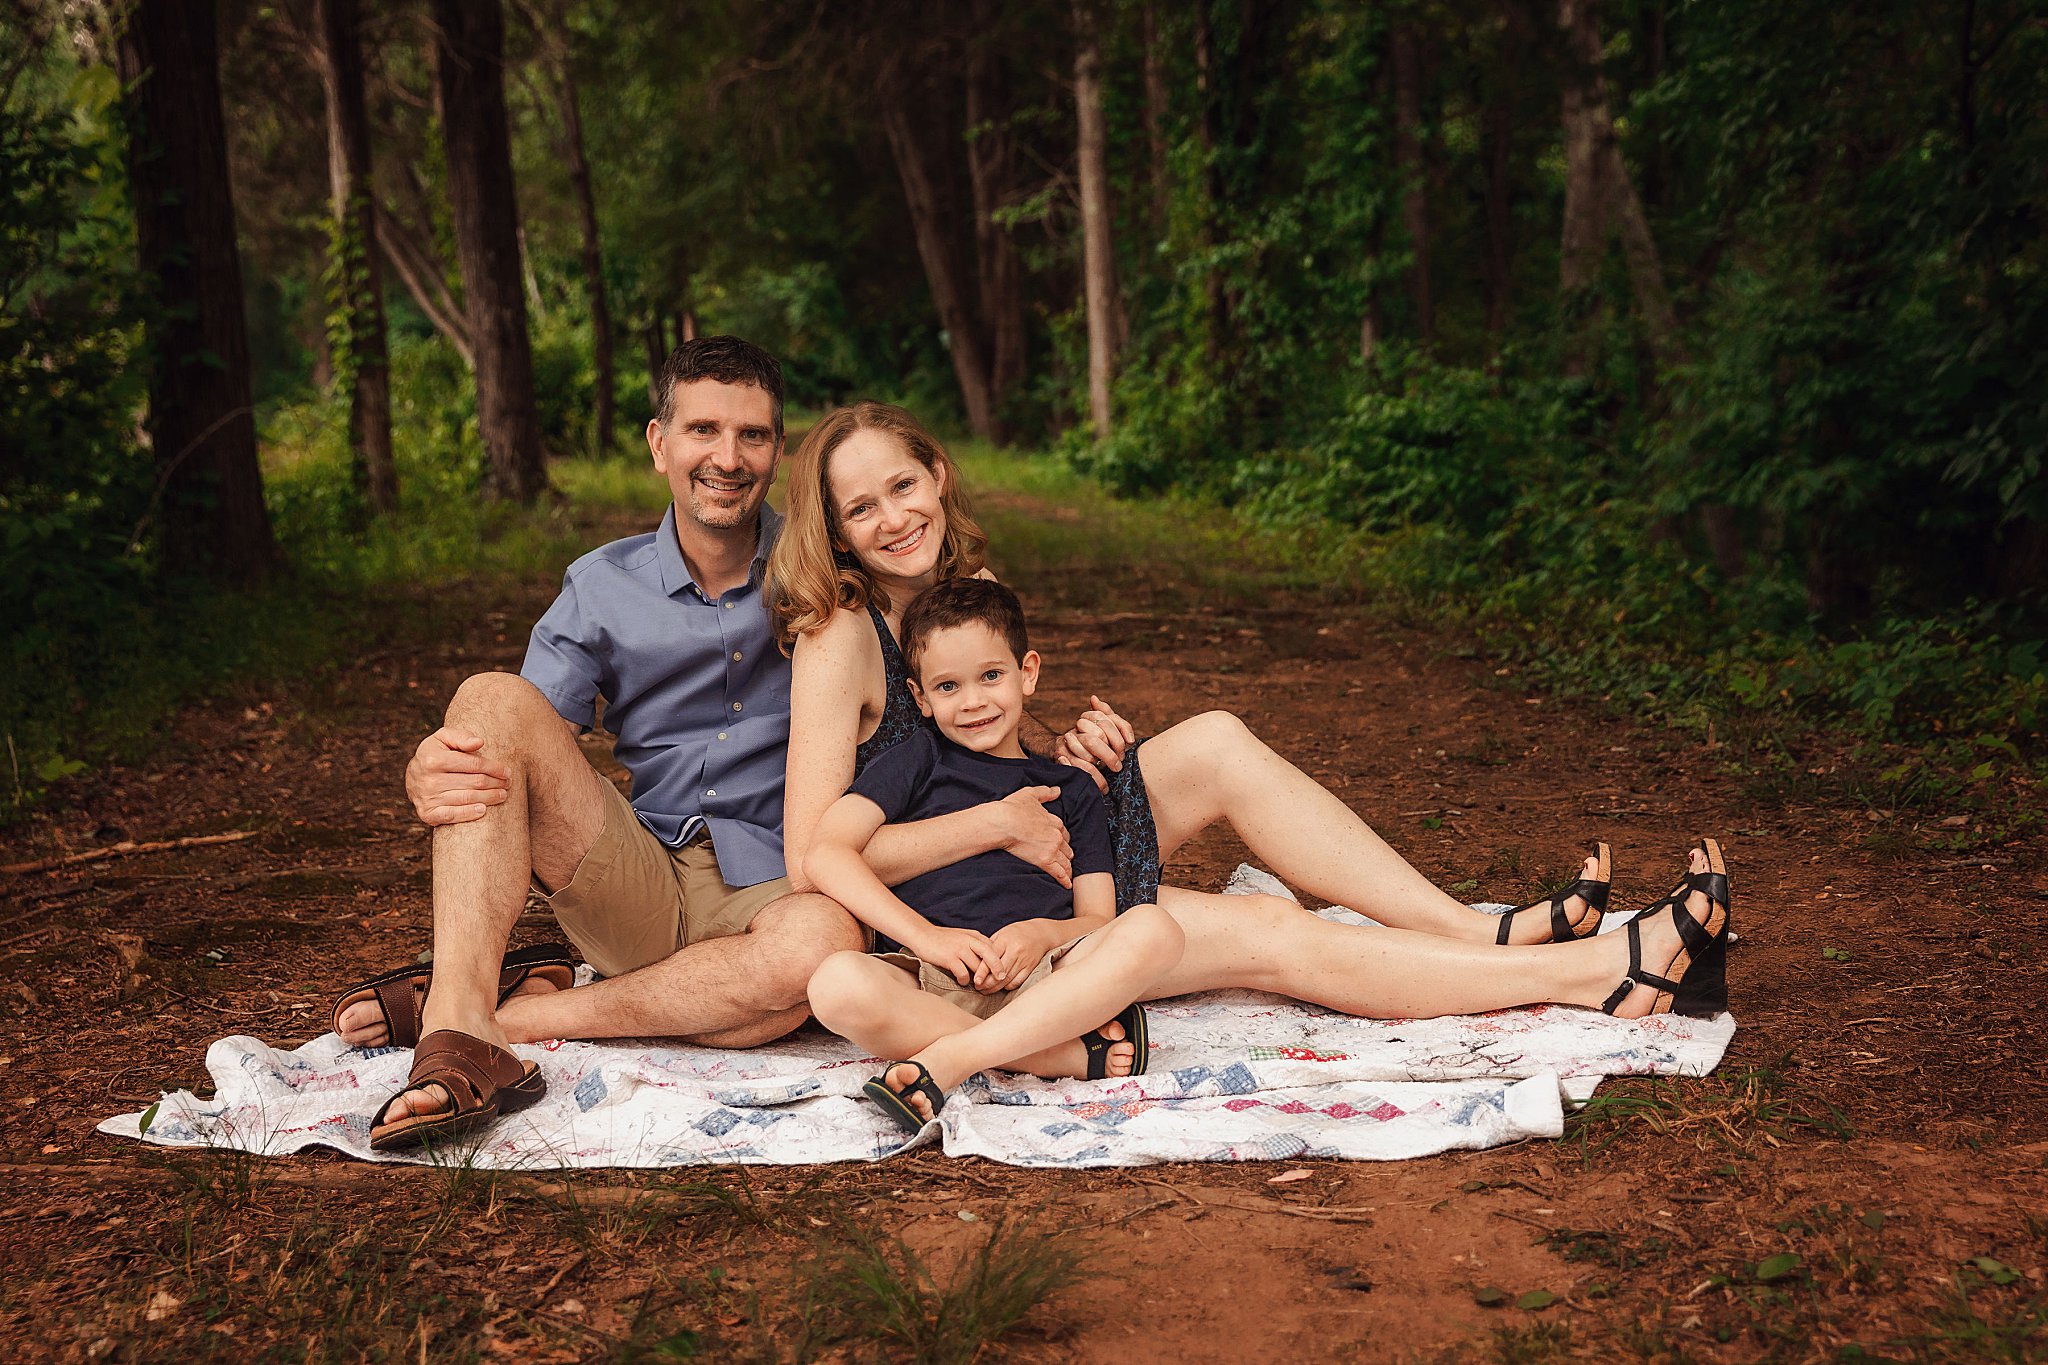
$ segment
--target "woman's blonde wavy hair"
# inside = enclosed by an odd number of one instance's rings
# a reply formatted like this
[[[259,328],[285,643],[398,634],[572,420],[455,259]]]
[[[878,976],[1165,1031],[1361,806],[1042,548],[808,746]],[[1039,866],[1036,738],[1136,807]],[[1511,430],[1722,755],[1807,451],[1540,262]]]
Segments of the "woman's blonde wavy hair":
[[[767,590],[776,622],[778,644],[787,655],[798,637],[822,627],[837,608],[864,611],[877,592],[872,576],[853,554],[841,547],[828,484],[830,455],[856,431],[882,431],[896,438],[941,484],[940,502],[946,521],[937,571],[939,581],[978,573],[985,564],[987,537],[975,519],[958,470],[941,444],[905,409],[881,402],[863,402],[829,412],[803,438],[791,460],[784,524],[767,568]]]

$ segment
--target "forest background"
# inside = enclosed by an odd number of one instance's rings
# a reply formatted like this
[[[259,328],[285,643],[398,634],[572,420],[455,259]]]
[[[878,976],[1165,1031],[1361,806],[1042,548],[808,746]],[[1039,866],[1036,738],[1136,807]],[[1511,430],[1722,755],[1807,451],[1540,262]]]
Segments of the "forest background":
[[[736,331],[782,356],[796,407],[888,397],[964,439],[1056,457],[1119,495],[1220,502],[1248,527],[1292,537],[1304,585],[1457,627],[1556,686],[1691,727],[1758,767],[1858,784],[1873,804],[1972,803],[1999,838],[2036,826],[2048,689],[2048,19],[2023,0],[1682,3],[1678,0],[1140,0],[629,3],[625,0],[0,0],[0,715],[9,754],[0,810],[18,813],[101,753],[146,743],[168,708],[225,678],[343,648],[378,584],[426,582],[523,555],[553,571],[558,497],[643,484],[650,371],[686,335]]]

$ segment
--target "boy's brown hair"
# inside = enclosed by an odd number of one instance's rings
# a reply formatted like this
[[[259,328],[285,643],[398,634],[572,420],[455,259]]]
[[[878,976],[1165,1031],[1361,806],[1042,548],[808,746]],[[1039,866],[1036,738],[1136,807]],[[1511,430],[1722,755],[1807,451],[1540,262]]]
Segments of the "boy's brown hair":
[[[1005,641],[1020,662],[1029,647],[1022,605],[1010,589],[991,579],[960,577],[941,581],[918,595],[906,610],[900,626],[901,644],[909,674],[921,680],[918,663],[925,644],[935,632],[970,624],[983,624]]]

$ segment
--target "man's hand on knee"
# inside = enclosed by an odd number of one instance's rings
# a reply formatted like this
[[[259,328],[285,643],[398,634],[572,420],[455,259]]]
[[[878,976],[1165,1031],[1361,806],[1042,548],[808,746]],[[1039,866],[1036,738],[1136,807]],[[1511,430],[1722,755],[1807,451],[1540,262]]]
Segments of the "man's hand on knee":
[[[419,819],[430,827],[480,820],[490,807],[505,802],[509,792],[509,769],[484,757],[482,736],[444,726],[422,740],[406,769],[406,790]]]

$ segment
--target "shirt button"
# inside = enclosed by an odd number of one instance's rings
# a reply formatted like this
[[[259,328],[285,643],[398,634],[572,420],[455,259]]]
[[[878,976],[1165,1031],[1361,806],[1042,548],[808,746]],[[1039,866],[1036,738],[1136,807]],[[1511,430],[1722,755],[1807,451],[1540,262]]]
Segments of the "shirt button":
[[[734,651],[731,658],[735,661],[741,661],[743,658],[743,652],[739,651]]]
[[[719,732],[717,736],[717,740],[723,741],[727,739],[727,732]]]
[[[736,701],[732,705],[732,709],[736,712],[743,710],[743,703]]]
[[[731,601],[725,601],[723,604],[726,609],[733,609],[736,605],[736,603]]]
[[[716,790],[707,790],[705,794],[707,798],[716,796]]]

